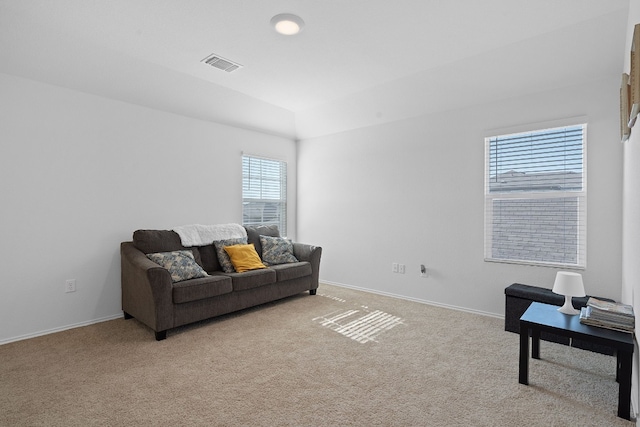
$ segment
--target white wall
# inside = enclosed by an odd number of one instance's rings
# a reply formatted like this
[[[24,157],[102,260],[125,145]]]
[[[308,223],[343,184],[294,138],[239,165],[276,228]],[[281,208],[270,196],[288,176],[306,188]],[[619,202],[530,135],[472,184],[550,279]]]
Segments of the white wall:
[[[323,246],[321,280],[497,315],[504,315],[504,287],[516,282],[551,288],[557,269],[483,262],[484,171],[484,139],[492,130],[579,116],[588,116],[588,266],[583,275],[588,294],[621,299],[621,242],[622,148],[619,142],[618,113],[619,75],[608,79],[494,103],[440,113],[301,141],[298,150],[298,239]],[[391,272],[391,262],[406,264],[405,275]],[[432,272],[428,279],[419,277],[419,266],[423,262]]]
[[[190,118],[16,77],[0,73],[0,119],[2,134],[0,149],[0,197],[2,204],[0,227],[0,258],[2,262],[2,297],[0,301],[0,343],[121,315],[119,242],[130,239],[133,231],[139,228],[165,228],[192,223],[210,224],[241,221],[241,151],[287,160],[289,167],[289,226],[293,236],[295,230],[296,178],[296,146],[293,140]],[[64,293],[65,279],[77,279],[77,292]]]
[[[633,305],[637,320],[640,312],[640,265],[638,261],[640,255],[640,166],[640,130],[636,125],[632,132],[629,140],[623,144],[624,149],[623,208],[623,236],[622,243],[623,247],[622,268],[622,301]],[[629,55],[634,25],[640,23],[640,2],[631,0],[629,8],[629,21],[627,31],[627,41],[625,49],[625,61],[623,72],[629,73],[630,67]],[[638,345],[634,355],[634,371],[632,397],[632,403],[637,413],[639,407],[638,404],[639,364]],[[636,319],[636,331],[640,325]]]

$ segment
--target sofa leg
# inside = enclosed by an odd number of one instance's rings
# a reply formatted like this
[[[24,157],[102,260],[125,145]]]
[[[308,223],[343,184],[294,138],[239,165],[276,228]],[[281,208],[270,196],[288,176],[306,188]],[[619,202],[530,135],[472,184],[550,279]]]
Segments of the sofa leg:
[[[311,289],[310,291],[309,289],[309,294],[312,295],[316,295],[317,289]]]
[[[134,317],[125,311],[123,311],[124,315],[124,319],[129,320],[127,319],[131,319]]]
[[[155,337],[156,341],[160,341],[166,339],[167,333],[166,329],[165,331],[155,332]]]

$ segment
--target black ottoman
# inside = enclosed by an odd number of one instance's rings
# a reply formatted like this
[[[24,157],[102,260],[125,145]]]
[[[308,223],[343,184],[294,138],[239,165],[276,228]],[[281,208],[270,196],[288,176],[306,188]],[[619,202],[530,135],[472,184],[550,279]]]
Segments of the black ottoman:
[[[505,330],[512,332],[519,333],[519,319],[533,301],[560,306],[564,305],[564,296],[553,293],[550,289],[515,283],[505,288]],[[615,354],[610,348],[581,341],[549,333],[541,332],[541,339],[609,355]],[[573,306],[578,310],[582,307],[586,306],[589,296],[584,297],[573,297],[572,302]],[[611,299],[594,297],[606,301],[612,301]]]

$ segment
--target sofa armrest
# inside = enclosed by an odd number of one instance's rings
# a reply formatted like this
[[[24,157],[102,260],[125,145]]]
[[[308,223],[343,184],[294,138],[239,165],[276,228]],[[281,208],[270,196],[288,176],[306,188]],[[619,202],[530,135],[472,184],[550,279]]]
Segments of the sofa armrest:
[[[312,268],[312,285],[311,289],[317,289],[319,284],[319,272],[322,249],[321,247],[300,243],[293,243],[293,252],[295,257],[300,261],[306,261],[310,263]]]
[[[145,254],[136,248],[132,242],[122,242],[120,250],[121,256],[121,271],[122,305],[123,311],[139,320],[158,333],[173,327],[172,283],[170,273],[147,258]]]

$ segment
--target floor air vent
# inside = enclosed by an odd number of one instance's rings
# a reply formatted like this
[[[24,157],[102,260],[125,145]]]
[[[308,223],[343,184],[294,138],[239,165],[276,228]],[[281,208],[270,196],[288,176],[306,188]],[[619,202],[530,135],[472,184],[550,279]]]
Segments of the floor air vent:
[[[207,64],[211,66],[227,72],[232,72],[242,67],[242,65],[223,58],[215,54],[213,54],[200,61]]]

